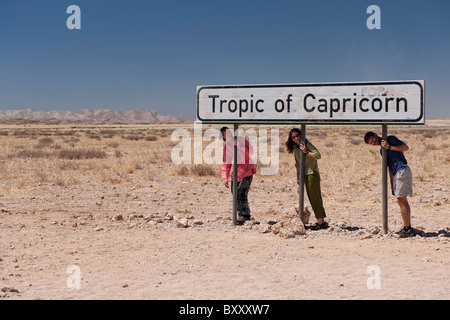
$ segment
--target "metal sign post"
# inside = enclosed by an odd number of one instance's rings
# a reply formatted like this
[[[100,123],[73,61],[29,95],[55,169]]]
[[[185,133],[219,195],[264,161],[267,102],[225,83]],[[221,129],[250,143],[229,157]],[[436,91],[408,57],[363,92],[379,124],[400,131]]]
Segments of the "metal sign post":
[[[237,224],[237,186],[238,179],[237,174],[237,164],[238,160],[237,153],[237,142],[238,124],[234,124],[233,145],[233,178],[232,185],[233,189],[232,196],[233,194],[232,211],[232,220],[233,226]]]
[[[304,194],[305,172],[305,166],[306,156],[304,152],[300,152],[300,158],[299,179],[299,216],[301,221],[303,222],[304,220]],[[301,143],[305,144],[306,138],[306,125],[302,124],[301,127]]]
[[[387,166],[387,162],[388,150],[382,148],[382,217],[383,233],[386,234],[388,233],[388,193]],[[382,125],[382,139],[386,140],[387,138],[387,125]]]

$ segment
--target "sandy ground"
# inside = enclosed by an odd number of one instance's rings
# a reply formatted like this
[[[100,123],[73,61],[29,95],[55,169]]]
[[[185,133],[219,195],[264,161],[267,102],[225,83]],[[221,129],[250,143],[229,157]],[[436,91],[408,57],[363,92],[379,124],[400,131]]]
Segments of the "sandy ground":
[[[220,178],[220,165],[212,165],[212,174],[203,176],[191,170],[192,166],[174,165],[169,154],[177,142],[170,141],[173,130],[184,126],[124,126],[2,125],[0,200],[0,299],[333,299],[449,299],[450,260],[449,187],[450,157],[449,122],[439,121],[420,127],[393,127],[390,131],[409,144],[411,150],[405,154],[413,171],[415,196],[410,198],[413,226],[417,231],[415,238],[399,239],[395,234],[402,226],[396,198],[389,197],[389,234],[381,233],[381,159],[378,148],[361,143],[363,133],[370,129],[381,131],[379,127],[312,127],[308,132],[310,141],[323,153],[319,165],[322,177],[322,190],[330,229],[293,234],[298,203],[293,156],[286,153],[283,146],[288,128],[280,128],[280,166],[277,174],[269,176],[256,175],[249,196],[253,218],[261,224],[247,223],[240,227],[231,224],[231,192],[224,187]],[[61,150],[87,147],[103,150],[107,156],[93,159],[70,159],[62,157]],[[268,221],[276,221],[284,229],[276,234],[269,228]],[[23,150],[38,150],[43,153],[24,155]]]

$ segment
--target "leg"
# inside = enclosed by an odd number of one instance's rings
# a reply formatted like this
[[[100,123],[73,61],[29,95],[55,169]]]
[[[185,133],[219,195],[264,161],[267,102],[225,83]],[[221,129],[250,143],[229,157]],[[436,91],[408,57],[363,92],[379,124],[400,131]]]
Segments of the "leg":
[[[240,210],[239,213],[245,217],[248,218],[250,217],[250,210],[248,202],[248,194],[252,181],[252,177],[254,176],[250,176],[245,178],[240,182],[239,181],[238,192],[238,201]]]
[[[402,218],[403,222],[403,226],[407,227],[411,226],[411,211],[407,198],[407,196],[402,196],[404,197],[398,197],[397,199],[398,205],[399,203]]]
[[[326,217],[325,210],[323,206],[323,202],[321,194],[320,183],[320,176],[318,172],[314,172],[314,174],[305,176],[305,186],[307,193],[307,195],[313,210],[318,223],[321,224],[324,222],[324,218]]]
[[[241,214],[242,208],[241,209],[241,204],[239,198],[239,194],[240,186],[241,182],[238,181],[237,186],[237,195],[236,210],[238,215]],[[231,183],[231,191],[233,194],[233,183]]]

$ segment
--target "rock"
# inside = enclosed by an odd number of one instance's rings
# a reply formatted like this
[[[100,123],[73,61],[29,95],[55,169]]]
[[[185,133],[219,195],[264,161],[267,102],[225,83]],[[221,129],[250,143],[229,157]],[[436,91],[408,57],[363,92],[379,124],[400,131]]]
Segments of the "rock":
[[[123,220],[123,216],[120,214],[116,215],[113,217],[114,222],[115,221],[118,221]]]
[[[247,220],[243,223],[246,225],[252,226],[256,224],[256,221],[252,218],[249,220]]]
[[[269,224],[265,223],[261,223],[259,226],[259,232],[263,233],[267,233],[271,232],[271,226]]]
[[[369,239],[373,237],[373,236],[374,235],[370,234],[367,233],[362,235],[358,238],[361,240]]]
[[[174,215],[171,213],[167,213],[164,218],[164,220],[169,221],[173,220],[174,219]]]
[[[196,220],[193,220],[192,224],[195,225],[202,225],[203,223],[203,221],[195,219]]]
[[[290,223],[289,228],[290,229],[293,231],[294,235],[302,235],[306,234],[306,230],[304,224],[299,220],[301,219],[294,219],[296,218],[292,219]]]
[[[8,293],[6,292],[14,293],[18,293],[20,292],[16,289],[12,287],[6,287],[6,286],[2,288],[1,291],[1,292]]]
[[[367,233],[368,232],[373,235],[376,235],[380,233],[380,228],[377,226],[374,227],[369,229],[367,229]]]
[[[304,224],[308,224],[309,222],[309,218],[310,220],[311,213],[308,208],[309,207],[305,207],[304,214]]]
[[[285,228],[280,228],[278,235],[282,238],[287,239],[287,238],[291,238],[295,237],[295,235],[293,231],[289,229]]]
[[[148,221],[154,218],[154,215],[150,213],[151,214],[147,214],[144,218],[144,220]]]
[[[250,224],[244,223],[244,228],[249,230],[253,228],[254,225]]]
[[[281,226],[280,224],[275,224],[271,226],[271,229],[272,233],[277,234],[280,232]]]
[[[176,223],[177,227],[182,228],[187,228],[188,226],[188,219],[184,218],[177,220]]]

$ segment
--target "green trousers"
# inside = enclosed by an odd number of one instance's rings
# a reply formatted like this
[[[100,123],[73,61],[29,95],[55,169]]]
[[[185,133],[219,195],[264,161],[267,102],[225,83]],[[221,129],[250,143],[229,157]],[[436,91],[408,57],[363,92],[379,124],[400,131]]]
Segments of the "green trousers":
[[[323,206],[323,202],[321,193],[320,182],[320,175],[318,171],[314,171],[313,174],[305,175],[305,187],[309,201],[314,212],[316,219],[322,218],[326,218],[325,210]]]

